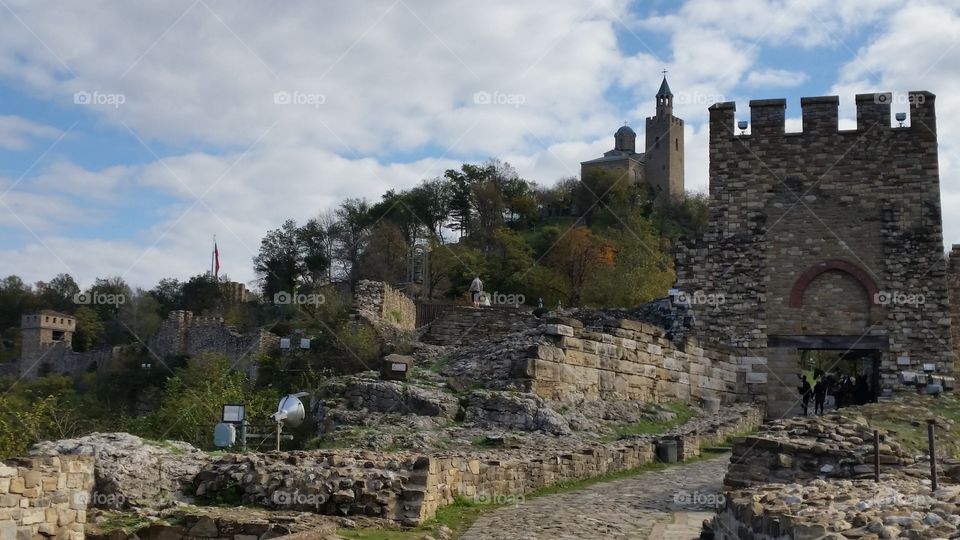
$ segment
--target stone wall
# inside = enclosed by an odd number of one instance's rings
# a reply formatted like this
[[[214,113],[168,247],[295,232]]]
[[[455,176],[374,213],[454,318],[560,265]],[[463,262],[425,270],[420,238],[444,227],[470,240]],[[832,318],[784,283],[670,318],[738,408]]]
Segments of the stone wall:
[[[402,330],[414,330],[416,323],[416,305],[407,295],[382,282],[367,280],[360,280],[356,285],[353,295],[353,309],[357,312],[365,312]]]
[[[63,342],[56,342],[40,345],[36,350],[40,356],[30,357],[25,357],[18,362],[18,368],[20,376],[26,378],[33,378],[45,373],[59,373],[73,376],[77,376],[88,371],[110,363],[120,357],[123,350],[122,346],[109,347],[90,351],[78,352],[71,350],[70,344]]]
[[[30,539],[51,537],[68,540],[83,540],[87,505],[94,486],[94,463],[91,457],[60,457],[13,458],[0,465],[0,539]]]
[[[525,389],[547,399],[566,401],[582,399],[622,399],[658,402],[675,401],[689,402],[704,398],[718,398],[727,403],[739,400],[750,400],[754,395],[763,394],[767,373],[754,371],[754,359],[749,356],[737,356],[719,347],[702,347],[695,339],[687,338],[678,345],[667,338],[664,330],[656,326],[626,319],[600,327],[586,327],[577,319],[558,319],[555,323],[546,325],[547,342],[531,347],[528,357],[515,365],[515,375],[524,381]]]
[[[720,415],[696,419],[662,436],[642,436],[604,444],[600,443],[562,454],[532,456],[526,451],[497,451],[423,455],[408,452],[384,453],[365,451],[323,451],[230,455],[214,459],[195,477],[196,495],[206,500],[257,505],[269,508],[341,515],[367,515],[393,519],[409,525],[418,524],[434,516],[438,508],[453,503],[457,497],[489,497],[518,495],[563,481],[583,479],[632,469],[654,461],[656,445],[662,440],[677,441],[681,457],[689,458],[698,455],[701,447],[719,444],[731,437],[753,430],[763,422],[762,408],[751,404],[738,404],[725,408]]]
[[[723,295],[725,303],[693,306],[699,337],[739,348],[763,361],[776,378],[767,388],[769,414],[779,417],[796,409],[800,349],[868,349],[880,352],[881,386],[897,389],[899,370],[922,371],[922,363],[934,363],[941,374],[953,374],[953,365],[942,231],[934,95],[927,92],[910,92],[909,127],[890,127],[890,94],[857,95],[857,130],[838,130],[838,97],[802,98],[803,132],[785,133],[785,100],[750,101],[751,133],[743,136],[735,129],[735,103],[720,103],[710,107],[710,219],[708,231],[676,252],[677,287],[689,294]]]
[[[535,457],[510,455],[485,459],[479,456],[436,456],[430,458],[420,513],[420,520],[432,518],[438,508],[453,503],[457,497],[493,499],[499,497],[522,494],[560,482],[584,479],[634,469],[654,461],[657,443],[662,440],[672,440],[678,443],[678,455],[686,459],[699,456],[701,447],[721,444],[729,438],[752,430],[762,424],[764,414],[760,407],[745,404],[726,410],[725,414],[709,419],[706,424],[697,422],[683,426],[665,436],[643,436],[602,445],[596,445],[573,452]]]
[[[520,331],[536,327],[539,323],[538,319],[528,310],[522,307],[518,308],[506,306],[496,307],[452,306],[441,314],[430,325],[422,339],[427,343],[452,346],[467,345],[508,335]]]
[[[169,356],[196,356],[205,352],[219,353],[224,355],[234,362],[244,359],[252,359],[262,352],[266,352],[279,346],[279,337],[262,329],[244,335],[224,323],[223,318],[195,316],[191,311],[177,310],[171,312],[155,335],[148,339],[147,346],[153,353],[162,358]]]

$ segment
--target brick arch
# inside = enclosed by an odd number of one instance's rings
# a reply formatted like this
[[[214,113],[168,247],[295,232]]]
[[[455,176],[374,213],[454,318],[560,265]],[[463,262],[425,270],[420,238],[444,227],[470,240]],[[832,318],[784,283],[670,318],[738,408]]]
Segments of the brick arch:
[[[842,259],[830,259],[815,264],[806,269],[797,278],[791,290],[789,298],[789,306],[793,308],[800,308],[803,304],[803,295],[807,288],[817,277],[826,272],[834,270],[843,272],[853,277],[863,286],[867,293],[870,306],[876,305],[876,295],[879,291],[879,287],[870,275],[858,265]]]

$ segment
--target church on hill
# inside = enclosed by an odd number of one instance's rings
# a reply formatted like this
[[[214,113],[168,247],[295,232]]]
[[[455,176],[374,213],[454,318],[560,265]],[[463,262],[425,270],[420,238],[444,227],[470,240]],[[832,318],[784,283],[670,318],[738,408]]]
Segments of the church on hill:
[[[619,128],[614,135],[614,148],[598,158],[581,163],[581,180],[594,172],[603,171],[635,183],[646,183],[652,187],[656,195],[665,195],[675,201],[683,200],[684,192],[684,121],[673,115],[673,95],[665,77],[656,96],[656,116],[646,118],[645,147],[642,152],[637,152],[636,143],[637,134],[627,124]]]

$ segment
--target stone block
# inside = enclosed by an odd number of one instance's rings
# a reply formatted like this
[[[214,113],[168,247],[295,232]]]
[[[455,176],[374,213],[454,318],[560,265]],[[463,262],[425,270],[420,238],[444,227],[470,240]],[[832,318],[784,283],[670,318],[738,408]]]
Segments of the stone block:
[[[545,333],[548,335],[555,335],[573,337],[574,335],[574,331],[573,327],[567,325],[559,324],[548,324],[546,326]]]
[[[410,356],[394,354],[389,354],[381,360],[380,375],[382,380],[407,380],[414,364],[414,359]]]
[[[746,382],[750,384],[758,384],[767,383],[767,373],[763,372],[750,372],[746,374]]]

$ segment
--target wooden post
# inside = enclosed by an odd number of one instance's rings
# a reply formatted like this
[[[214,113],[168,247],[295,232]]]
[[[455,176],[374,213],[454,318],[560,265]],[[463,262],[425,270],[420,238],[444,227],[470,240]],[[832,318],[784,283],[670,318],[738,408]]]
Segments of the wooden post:
[[[938,488],[937,477],[936,460],[935,441],[934,439],[935,419],[928,419],[928,440],[930,464],[931,484],[931,490],[935,492]]]
[[[874,474],[875,482],[880,482],[880,464],[879,441],[879,431],[874,429],[873,434],[874,458]]]

